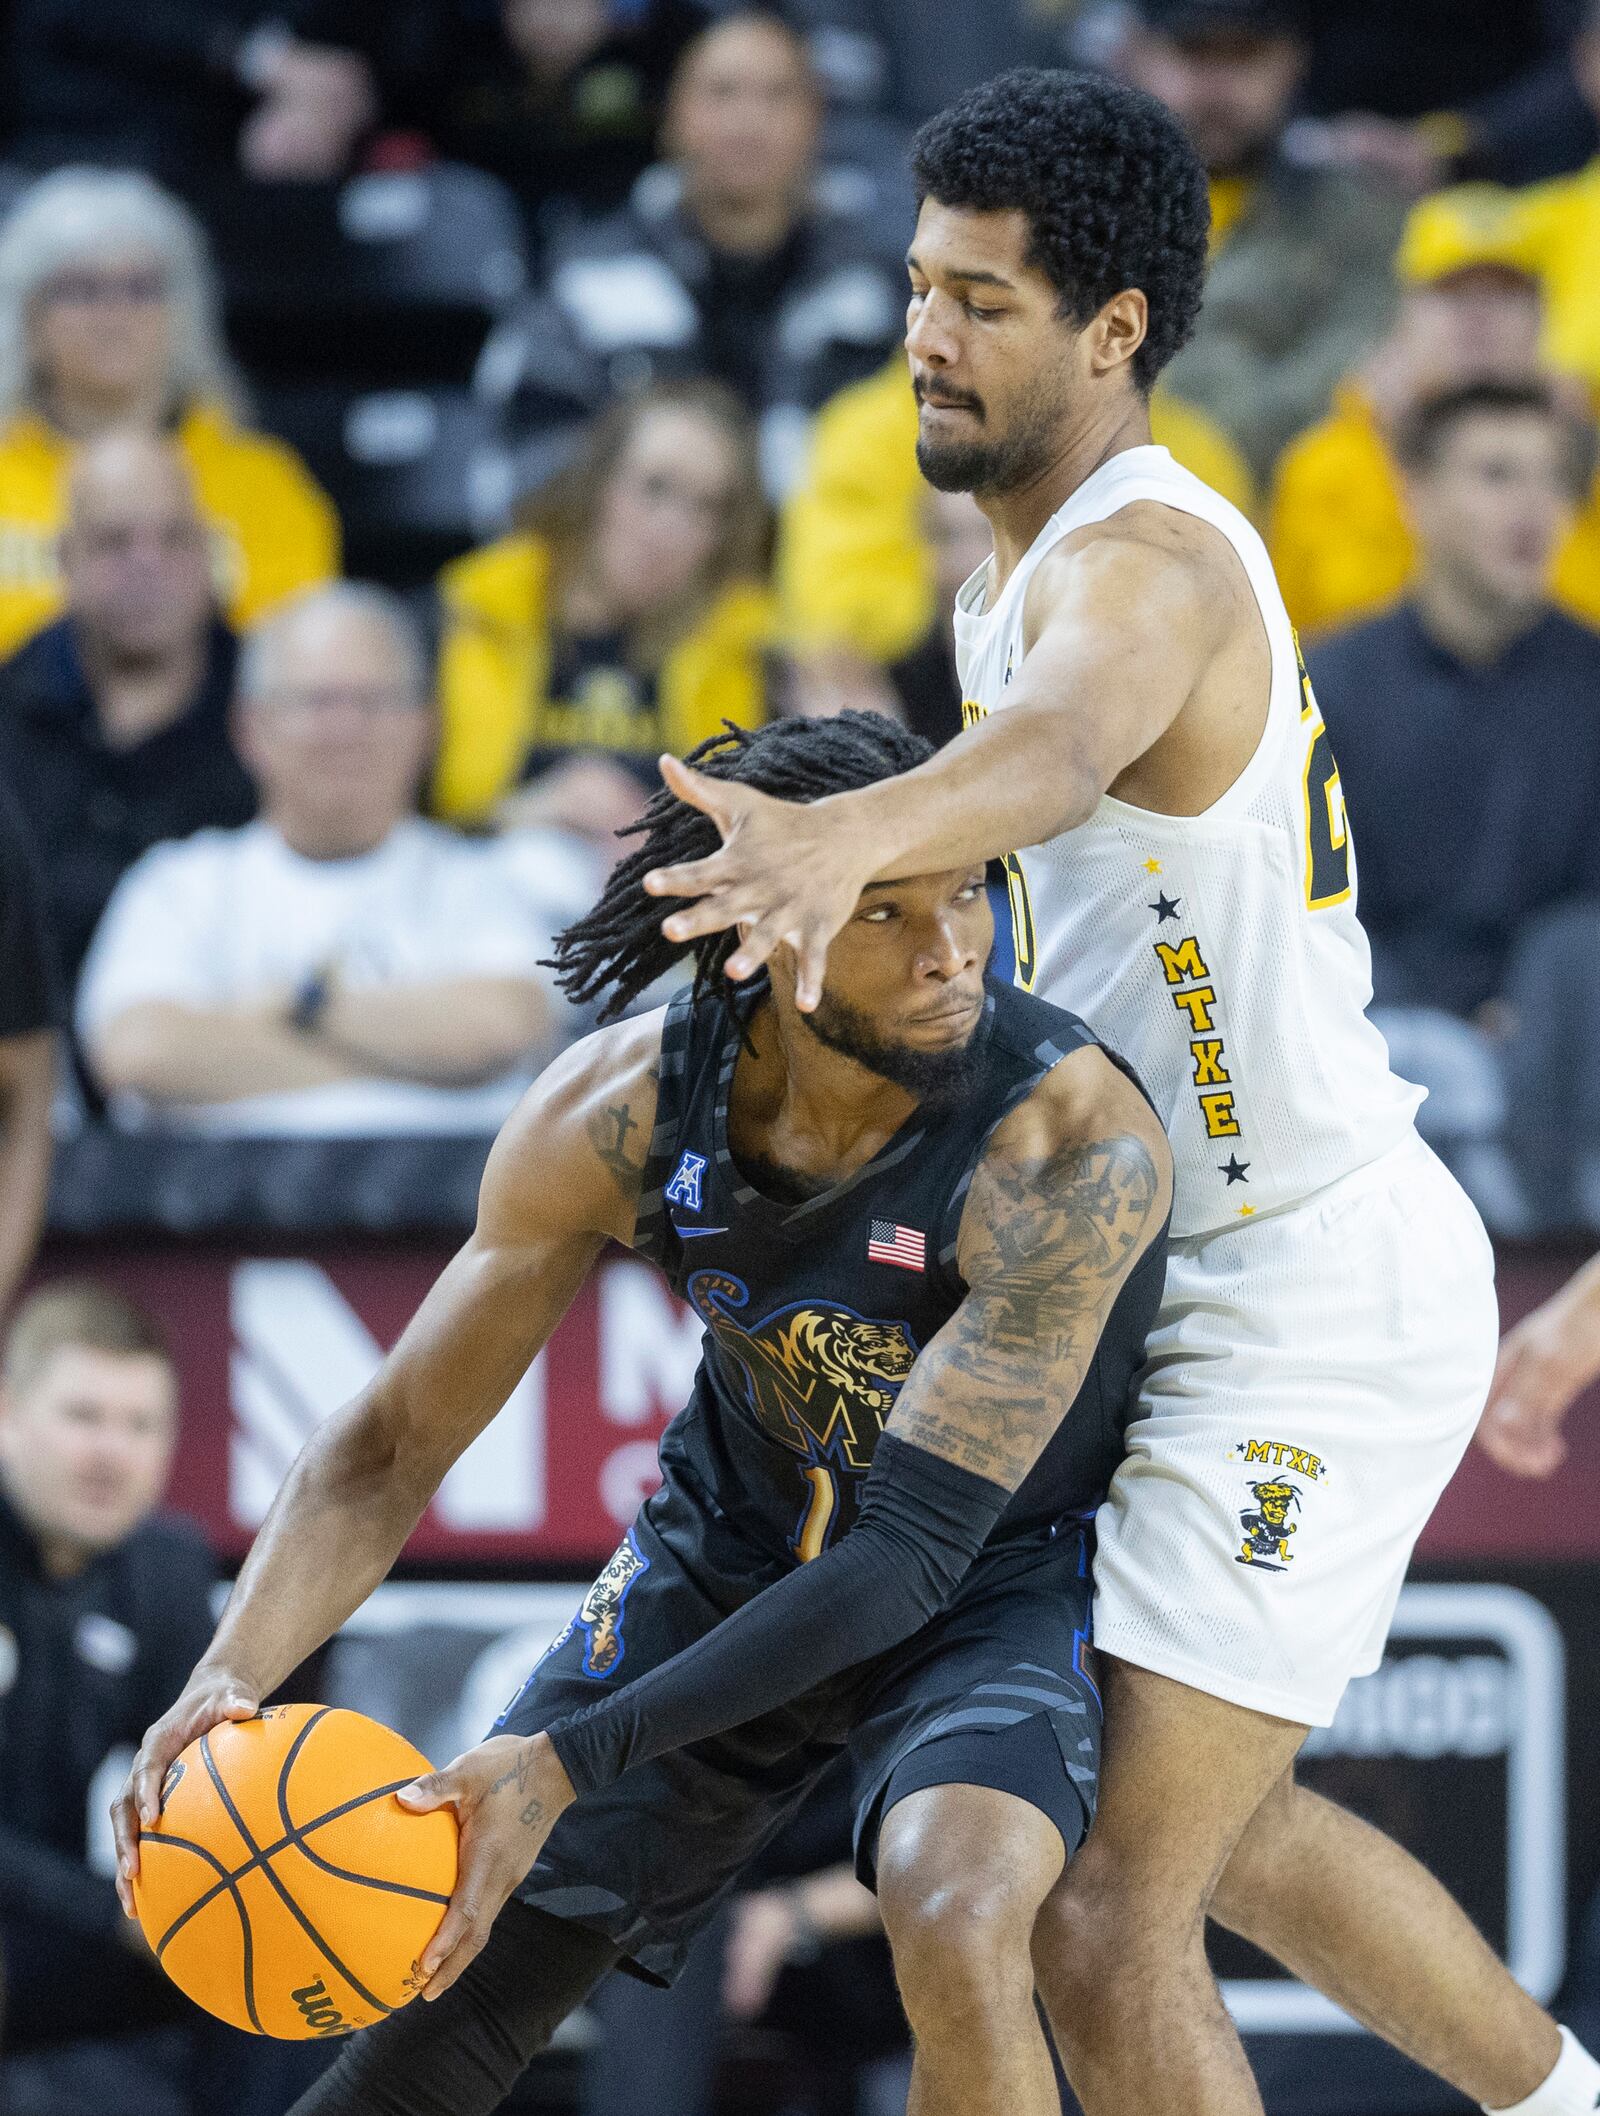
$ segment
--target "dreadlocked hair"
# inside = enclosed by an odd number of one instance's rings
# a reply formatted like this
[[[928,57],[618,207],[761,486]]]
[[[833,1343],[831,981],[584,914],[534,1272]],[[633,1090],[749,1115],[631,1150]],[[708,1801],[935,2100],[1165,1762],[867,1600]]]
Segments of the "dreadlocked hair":
[[[703,936],[686,947],[665,938],[661,923],[683,900],[648,895],[642,878],[653,869],[708,858],[722,842],[714,821],[663,787],[654,794],[639,820],[620,833],[643,841],[616,865],[596,906],[556,936],[550,965],[569,1000],[587,1003],[609,992],[598,1020],[613,1021],[685,956],[693,959],[695,997],[714,991],[729,999],[737,989],[723,973],[739,937],[731,930]],[[879,713],[846,711],[825,719],[778,719],[751,731],[730,722],[687,754],[686,762],[709,777],[743,783],[782,800],[804,803],[871,784],[914,768],[934,752],[927,741]]]

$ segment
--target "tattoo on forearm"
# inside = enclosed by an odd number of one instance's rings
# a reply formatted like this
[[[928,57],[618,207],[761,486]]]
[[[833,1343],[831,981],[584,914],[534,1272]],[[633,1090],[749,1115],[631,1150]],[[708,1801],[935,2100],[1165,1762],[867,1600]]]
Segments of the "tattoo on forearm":
[[[1090,1143],[1075,1143],[1029,1161],[995,1154],[978,1169],[967,1210],[974,1236],[962,1265],[970,1289],[960,1308],[929,1348],[901,1396],[893,1422],[904,1438],[1014,1490],[1032,1466],[1080,1388],[1111,1306],[1134,1259],[1156,1231],[1162,1180],[1150,1151],[1140,1138],[1126,1134]]]

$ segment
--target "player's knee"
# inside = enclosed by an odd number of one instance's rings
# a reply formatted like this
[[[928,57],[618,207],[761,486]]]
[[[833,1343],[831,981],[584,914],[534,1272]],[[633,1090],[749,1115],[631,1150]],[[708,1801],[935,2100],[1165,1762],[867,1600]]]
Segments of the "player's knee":
[[[1158,1871],[1145,1862],[1120,1860],[1097,1845],[1093,1833],[1042,1906],[1034,1930],[1032,1954],[1037,1982],[1052,2019],[1100,2019],[1120,2008],[1136,2014],[1148,1991],[1197,1944],[1201,1946],[1206,1906],[1182,1885],[1163,1881]]]
[[[1212,1893],[1209,1913],[1230,1929],[1248,1935],[1255,1921],[1252,1908],[1262,1900],[1264,1893],[1280,1889],[1285,1856],[1292,1855],[1301,1840],[1302,1812],[1311,1797],[1303,1792],[1290,1772],[1286,1772],[1265,1798],[1244,1829]]]
[[[968,2012],[1002,2005],[1009,1993],[1028,2003],[1032,1985],[1031,1936],[1037,1909],[1037,1895],[998,1861],[961,1865],[924,1849],[913,1855],[879,1860],[878,1893],[902,1994],[914,2026],[925,2033],[929,2022],[953,2022]]]

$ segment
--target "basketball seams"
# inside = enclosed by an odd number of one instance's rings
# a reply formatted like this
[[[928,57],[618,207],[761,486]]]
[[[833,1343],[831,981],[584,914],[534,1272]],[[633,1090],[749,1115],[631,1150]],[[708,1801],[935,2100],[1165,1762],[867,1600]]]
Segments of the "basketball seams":
[[[203,1904],[213,1901],[223,1892],[227,1892],[240,1919],[243,1947],[243,1983],[246,2010],[254,2031],[259,2034],[265,2034],[256,2006],[253,1973],[253,1933],[236,1876],[230,1873],[209,1849],[188,1839],[161,1833],[152,1833],[147,1842],[154,1844],[165,1844],[197,1855],[224,1877],[198,1903],[180,1915],[168,1929],[154,1949],[158,1963],[171,1939]]]
[[[284,1837],[261,1848],[237,1868],[229,1870],[206,1848],[158,1829],[144,1834],[144,1844],[168,1844],[193,1850],[209,1861],[221,1878],[178,1916],[159,1944],[164,1947],[182,1926],[218,1897],[226,1889],[244,1879],[287,1848],[308,1851],[304,1837],[376,1801],[391,1796],[415,1780],[409,1777],[375,1788],[316,1816]],[[446,1905],[450,1898],[430,1891],[404,1890]],[[402,1887],[356,1876],[345,1876],[375,1888]]]
[[[284,1758],[278,1777],[277,1796],[280,1817],[286,1835],[283,1844],[272,1848],[273,1854],[290,1844],[318,1868],[334,1878],[379,1891],[448,1907],[449,1895],[399,1882],[385,1880],[341,1868],[318,1853],[305,1839],[321,1823],[310,1823],[299,1829],[293,1822],[288,1795],[290,1774],[313,1729],[335,1708],[325,1706],[310,1718],[300,1730]],[[391,1792],[415,1781],[406,1779],[382,1791]],[[331,1821],[335,1816],[321,1817],[321,1821]]]
[[[222,1778],[211,1753],[208,1735],[203,1735],[200,1742],[201,1754],[214,1787],[250,1853],[261,1859],[259,1869],[299,1925],[324,1956],[362,2000],[388,2016],[394,2009],[366,1989],[328,1944],[301,1908],[254,1840]]]

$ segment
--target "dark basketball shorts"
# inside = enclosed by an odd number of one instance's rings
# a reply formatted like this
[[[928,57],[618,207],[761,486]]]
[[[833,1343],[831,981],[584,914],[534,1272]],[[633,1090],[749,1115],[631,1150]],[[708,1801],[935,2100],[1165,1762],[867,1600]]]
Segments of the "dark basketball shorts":
[[[727,1734],[642,1764],[566,1811],[517,1896],[542,1912],[601,1933],[619,1945],[628,1967],[652,1981],[671,1982],[693,1937],[843,1749],[853,1772],[855,1863],[864,1882],[874,1884],[878,1833],[888,1809],[912,1792],[946,1783],[988,1786],[1027,1801],[1057,1826],[1070,1857],[1094,1814],[1102,1717],[1088,1649],[1093,1526],[1074,1520],[1038,1537],[983,1553],[944,1613],[902,1646]],[[534,1733],[686,1648],[781,1570],[669,1487],[648,1504],[562,1634],[496,1724],[495,1732]]]

